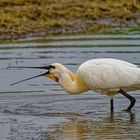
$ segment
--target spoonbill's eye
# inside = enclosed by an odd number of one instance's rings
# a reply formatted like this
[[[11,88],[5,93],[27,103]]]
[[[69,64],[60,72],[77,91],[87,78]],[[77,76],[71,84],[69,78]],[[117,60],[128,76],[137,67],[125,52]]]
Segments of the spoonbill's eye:
[[[50,65],[51,68],[55,69],[55,66]]]

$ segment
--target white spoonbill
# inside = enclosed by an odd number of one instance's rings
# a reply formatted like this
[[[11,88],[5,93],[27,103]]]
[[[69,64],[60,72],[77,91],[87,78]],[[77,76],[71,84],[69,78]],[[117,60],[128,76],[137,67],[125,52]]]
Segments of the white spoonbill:
[[[98,92],[102,94],[108,95],[110,99],[110,108],[112,113],[113,111],[113,99],[115,94],[119,93],[123,95],[130,100],[130,104],[126,110],[126,111],[130,111],[131,109],[135,104],[136,99],[125,92],[129,91],[138,90],[140,89],[140,68],[139,68],[135,65],[125,61],[115,59],[107,58],[102,58],[98,59],[92,59],[87,61],[80,65],[80,66],[75,74],[68,69],[66,67],[59,63],[55,63],[48,66],[36,67],[11,67],[14,68],[30,68],[45,69],[48,71],[44,73],[30,78],[25,79],[21,81],[11,84],[12,85],[31,79],[41,76],[45,76],[57,82],[60,86],[64,88],[64,90],[70,94],[79,94],[86,91],[91,90]]]

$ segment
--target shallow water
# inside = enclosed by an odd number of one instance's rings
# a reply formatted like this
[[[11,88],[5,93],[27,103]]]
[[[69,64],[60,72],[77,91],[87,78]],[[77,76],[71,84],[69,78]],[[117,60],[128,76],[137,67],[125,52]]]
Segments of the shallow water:
[[[139,93],[140,91],[130,92],[137,100],[136,104],[131,113],[127,113],[123,111],[129,104],[129,100],[118,94],[115,99],[115,110],[114,114],[110,114],[108,97],[99,94],[92,91],[78,95],[69,95],[60,87],[52,81],[44,77],[37,78],[14,86],[8,86],[12,83],[28,77],[40,74],[41,70],[25,69],[8,69],[9,66],[41,66],[45,64],[49,64],[59,62],[65,65],[74,72],[75,72],[79,65],[88,59],[106,57],[116,58],[128,61],[138,65],[140,64],[140,35],[92,35],[88,36],[69,36],[59,37],[37,38],[32,38],[22,39],[12,43],[6,43],[2,42],[0,45],[0,84],[1,82],[0,91],[0,140],[75,140],[108,140],[123,139],[130,140],[139,139],[140,135],[140,97]]]

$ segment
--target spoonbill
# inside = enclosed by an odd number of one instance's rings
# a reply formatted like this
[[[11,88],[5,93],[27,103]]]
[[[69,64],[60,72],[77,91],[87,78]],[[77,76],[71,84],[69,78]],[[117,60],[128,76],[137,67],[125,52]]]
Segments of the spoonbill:
[[[126,110],[127,111],[131,111],[132,107],[135,105],[136,99],[127,93],[125,92],[130,91],[139,90],[140,88],[140,68],[137,66],[131,63],[124,61],[116,59],[108,58],[101,58],[97,59],[92,59],[87,61],[80,65],[80,66],[75,74],[68,69],[63,65],[59,63],[55,63],[47,66],[37,67],[29,67],[17,66],[11,68],[27,68],[44,69],[48,71],[46,72],[41,74],[33,77],[28,78],[12,84],[10,85],[14,85],[21,82],[38,77],[43,76],[49,77],[51,79],[57,82],[64,90],[70,94],[79,94],[86,91],[91,90],[108,96],[110,100],[110,108],[111,112],[113,112],[114,106],[113,100],[115,94],[119,93],[121,94],[130,100],[130,104]]]

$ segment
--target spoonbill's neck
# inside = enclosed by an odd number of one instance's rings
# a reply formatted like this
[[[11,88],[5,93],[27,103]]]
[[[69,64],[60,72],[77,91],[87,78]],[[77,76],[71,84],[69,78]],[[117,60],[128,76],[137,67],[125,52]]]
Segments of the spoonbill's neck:
[[[66,91],[70,94],[77,94],[88,91],[89,89],[89,88],[86,84],[80,77],[78,74],[75,74],[70,71],[71,70],[66,69],[60,76],[60,80],[59,83],[64,89]]]

